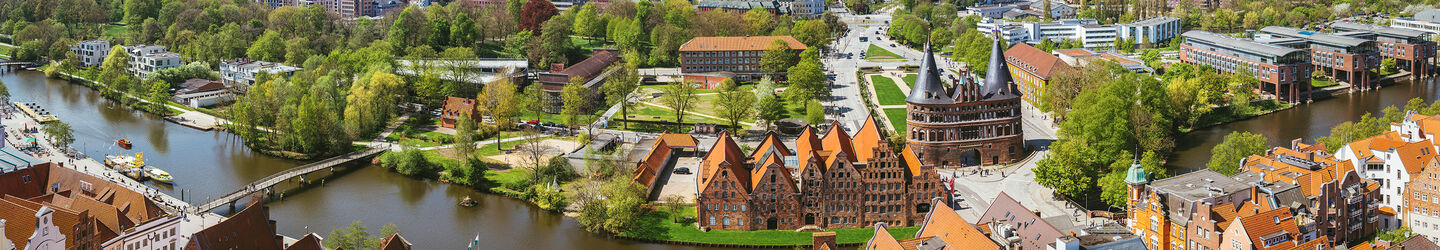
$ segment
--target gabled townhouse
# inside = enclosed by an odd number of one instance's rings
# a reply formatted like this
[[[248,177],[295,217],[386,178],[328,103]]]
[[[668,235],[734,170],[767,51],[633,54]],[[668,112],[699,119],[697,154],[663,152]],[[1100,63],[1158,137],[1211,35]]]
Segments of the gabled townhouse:
[[[1034,212],[1011,197],[1005,192],[1001,192],[992,202],[976,222],[976,226],[988,230],[991,240],[1008,249],[1046,249],[1048,245],[1055,242],[1066,235]]]
[[[1305,235],[1301,228],[1297,226],[1297,216],[1291,213],[1289,209],[1283,208],[1278,208],[1252,215],[1238,218],[1238,223],[1231,223],[1224,233],[1227,243],[1220,249],[1229,250],[1302,250],[1325,249],[1330,248],[1329,240],[1324,237],[1306,240]]]
[[[888,225],[882,222],[874,224],[875,232],[871,239],[867,241],[863,249],[870,250],[930,249],[936,250],[963,249],[973,249],[977,250],[990,249],[1003,249],[992,241],[978,228],[962,218],[949,206],[944,198],[936,198],[930,202],[936,204],[936,208],[926,213],[918,231],[914,238],[902,241],[895,239],[887,230]]]
[[[1324,144],[1304,144],[1298,139],[1291,141],[1290,147],[1277,147],[1267,151],[1265,155],[1253,155],[1241,161],[1240,171],[1259,174],[1264,182],[1296,183],[1305,199],[1301,204],[1308,208],[1306,213],[1297,213],[1297,215],[1315,223],[1313,228],[1306,229],[1331,240],[1330,244],[1336,245],[1368,237],[1382,228],[1393,225],[1379,219],[1386,217],[1378,207],[1379,185],[1375,182],[1361,177],[1348,161],[1339,160],[1327,153]]]

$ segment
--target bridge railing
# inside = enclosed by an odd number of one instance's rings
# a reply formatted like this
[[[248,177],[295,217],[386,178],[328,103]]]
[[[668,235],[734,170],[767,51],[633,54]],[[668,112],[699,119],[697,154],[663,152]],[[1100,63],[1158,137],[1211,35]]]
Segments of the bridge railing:
[[[387,150],[389,148],[378,146],[367,146],[366,150],[333,157],[323,160],[282,171],[257,180],[248,184],[240,189],[215,198],[200,205],[197,212],[207,211],[240,198],[270,185],[266,184],[272,182],[278,179],[286,179],[293,178],[297,173],[301,174],[316,171],[307,169],[313,168],[322,169],[329,166],[333,166],[335,162],[343,160],[346,161]]]

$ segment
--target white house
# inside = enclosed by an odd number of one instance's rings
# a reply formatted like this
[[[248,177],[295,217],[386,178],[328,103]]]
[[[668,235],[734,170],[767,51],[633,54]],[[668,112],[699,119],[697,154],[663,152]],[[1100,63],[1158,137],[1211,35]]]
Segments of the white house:
[[[111,44],[106,40],[100,40],[89,40],[80,42],[70,48],[72,52],[80,57],[80,65],[84,67],[93,67],[101,65],[111,49]]]
[[[180,89],[173,93],[172,98],[175,101],[191,107],[205,107],[214,105],[222,102],[234,100],[234,96],[224,84],[219,82],[203,79],[190,79],[180,85]]]
[[[1390,130],[1380,135],[1348,143],[1340,148],[1335,155],[1337,159],[1350,161],[1360,176],[1375,181],[1380,185],[1381,199],[1378,203],[1383,207],[1397,211],[1405,211],[1405,196],[1409,193],[1405,190],[1414,175],[1421,173],[1427,164],[1436,159],[1440,150],[1433,143],[1436,132],[1440,127],[1440,117],[1419,115],[1411,111],[1401,123],[1392,125]],[[1397,226],[1402,222],[1396,221],[1384,224]],[[1427,123],[1437,124],[1436,128],[1426,128]]]
[[[253,60],[246,58],[239,58],[231,60],[222,61],[219,66],[221,80],[226,86],[234,88],[242,92],[246,91],[250,85],[256,84],[256,76],[262,72],[273,75],[284,77],[288,77],[297,71],[303,70],[301,68],[293,67],[278,63]]]
[[[132,45],[123,47],[131,58],[129,72],[133,75],[139,77],[143,77],[154,71],[162,69],[178,67],[183,64],[179,54],[168,51],[165,46],[153,45]]]
[[[28,239],[25,250],[39,250],[62,249],[66,249],[66,236],[61,233],[59,227],[54,224],[53,219],[53,210],[46,206],[42,206],[35,215],[37,219],[36,223],[36,227],[31,235]]]

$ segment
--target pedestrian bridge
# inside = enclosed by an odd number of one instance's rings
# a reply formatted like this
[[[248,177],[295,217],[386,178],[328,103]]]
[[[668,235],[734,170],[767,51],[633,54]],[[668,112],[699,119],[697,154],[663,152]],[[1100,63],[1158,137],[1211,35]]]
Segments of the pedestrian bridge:
[[[326,169],[330,169],[341,164],[375,155],[390,149],[389,144],[373,144],[363,150],[323,160],[282,171],[255,181],[234,192],[218,197],[194,207],[192,213],[202,213],[219,207],[228,205],[232,207],[236,201],[262,191],[267,191],[276,185],[293,178]]]

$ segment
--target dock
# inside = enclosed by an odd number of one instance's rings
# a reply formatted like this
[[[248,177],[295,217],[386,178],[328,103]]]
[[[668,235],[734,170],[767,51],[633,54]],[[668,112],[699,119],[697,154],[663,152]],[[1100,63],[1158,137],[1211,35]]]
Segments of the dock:
[[[25,114],[29,117],[37,122],[42,123],[54,121],[58,121],[58,118],[54,116],[46,114],[42,114],[36,109],[39,109],[38,104],[32,103],[13,102],[14,106],[18,107],[21,112]]]

